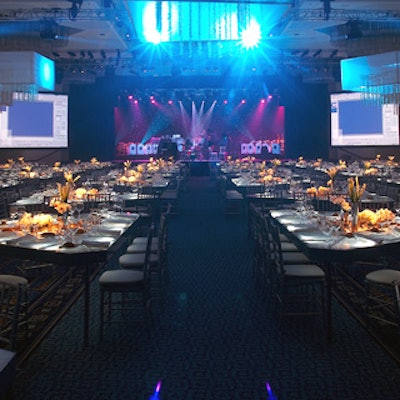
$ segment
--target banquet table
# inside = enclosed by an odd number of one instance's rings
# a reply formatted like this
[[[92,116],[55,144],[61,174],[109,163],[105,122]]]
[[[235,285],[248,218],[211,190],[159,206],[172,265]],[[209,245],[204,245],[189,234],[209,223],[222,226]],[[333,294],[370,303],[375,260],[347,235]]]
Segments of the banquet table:
[[[299,248],[309,258],[313,261],[323,266],[326,274],[327,288],[327,332],[328,340],[332,340],[332,273],[333,263],[337,265],[359,261],[375,260],[380,257],[397,254],[400,250],[400,229],[395,225],[384,227],[378,232],[374,231],[362,231],[350,234],[345,234],[341,232],[327,232],[322,229],[321,225],[318,221],[322,218],[329,219],[339,218],[331,213],[318,213],[314,212],[312,216],[308,215],[303,215],[293,210],[272,210],[271,215],[278,223],[281,229]]]
[[[139,218],[139,214],[129,214],[108,212],[97,218],[97,223],[80,235],[76,232],[69,236],[63,236],[47,233],[33,235],[13,228],[15,221],[4,221],[0,226],[0,254],[18,259],[52,263],[69,267],[80,267],[84,270],[83,341],[86,346],[89,342],[90,284],[90,267],[95,263],[105,263],[119,246],[132,235],[136,222]]]

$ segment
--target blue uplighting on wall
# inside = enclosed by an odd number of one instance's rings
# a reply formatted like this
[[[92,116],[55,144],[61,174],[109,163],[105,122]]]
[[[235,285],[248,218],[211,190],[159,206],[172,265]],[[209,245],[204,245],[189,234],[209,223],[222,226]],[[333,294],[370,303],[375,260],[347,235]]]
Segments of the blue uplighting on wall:
[[[55,83],[55,70],[54,61],[50,59],[39,54],[35,53],[36,60],[35,61],[35,82],[40,88],[45,90],[54,91]]]

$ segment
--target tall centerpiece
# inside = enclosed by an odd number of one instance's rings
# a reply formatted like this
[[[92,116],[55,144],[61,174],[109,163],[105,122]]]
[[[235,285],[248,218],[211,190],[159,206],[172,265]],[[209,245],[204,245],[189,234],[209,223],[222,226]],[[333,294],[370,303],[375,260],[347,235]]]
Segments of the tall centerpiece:
[[[74,178],[72,172],[66,171],[64,173],[65,183],[63,184],[57,181],[58,196],[53,198],[50,203],[50,206],[54,208],[60,216],[63,216],[64,220],[64,224],[68,214],[71,209],[71,204],[69,204],[69,199],[72,191],[74,187],[75,183],[81,176],[78,176]]]
[[[330,179],[328,180],[327,184],[330,189],[330,191],[333,195],[334,191],[335,183],[336,176],[339,170],[340,169],[336,166],[334,166],[327,169],[326,168],[326,172]]]
[[[365,191],[366,187],[365,183],[360,186],[359,180],[357,175],[355,178],[348,178],[348,192],[349,200],[351,207],[351,228],[352,232],[356,232],[359,227],[359,215],[360,205],[361,199]]]

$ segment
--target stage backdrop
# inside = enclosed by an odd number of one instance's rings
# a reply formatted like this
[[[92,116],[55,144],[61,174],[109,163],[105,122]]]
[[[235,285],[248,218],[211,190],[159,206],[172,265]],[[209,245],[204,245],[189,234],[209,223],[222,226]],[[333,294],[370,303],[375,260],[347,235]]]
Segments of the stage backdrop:
[[[178,133],[187,138],[192,132],[196,132],[196,119],[192,119],[193,111],[211,137],[214,145],[226,144],[237,156],[240,151],[240,143],[253,140],[281,137],[284,141],[284,157],[295,158],[300,155],[307,158],[328,157],[329,149],[329,94],[325,84],[306,84],[301,82],[281,80],[277,85],[280,95],[279,104],[274,107],[266,103],[262,104],[259,99],[247,99],[246,103],[242,104],[240,98],[232,100],[228,98],[228,103],[224,104],[222,99],[212,108],[212,102],[205,102],[201,112],[201,101],[194,99],[194,110],[190,99],[182,99],[182,107],[178,98],[172,99],[174,104],[168,104],[168,97],[162,102],[155,98],[156,104],[152,104],[148,97],[138,102],[138,108],[134,108],[134,99],[128,99],[128,93],[138,89],[132,86],[132,79],[128,80],[120,77],[108,77],[90,85],[71,85],[69,93],[69,150],[70,160],[78,159],[87,160],[94,156],[101,160],[115,160],[117,144],[121,142],[149,140],[153,135],[173,134]],[[212,114],[212,118],[205,120],[207,113]],[[127,95],[122,97],[120,93],[125,90]],[[134,118],[137,113],[140,117]]]
[[[173,138],[180,137],[183,145],[180,150],[185,151],[204,148],[219,152],[220,147],[224,147],[227,153],[238,157],[241,153],[241,145],[249,143],[261,143],[269,148],[276,142],[284,150],[285,122],[285,112],[284,107],[280,105],[278,97],[271,96],[263,98],[239,98],[229,99],[210,97],[202,99],[194,93],[190,98],[186,97],[181,100],[174,98],[157,98],[157,96],[140,95],[132,96],[127,95],[119,97],[119,104],[114,108],[115,131],[115,142],[117,154],[121,157],[125,154],[129,154],[132,144],[143,144],[157,142],[165,136]]]

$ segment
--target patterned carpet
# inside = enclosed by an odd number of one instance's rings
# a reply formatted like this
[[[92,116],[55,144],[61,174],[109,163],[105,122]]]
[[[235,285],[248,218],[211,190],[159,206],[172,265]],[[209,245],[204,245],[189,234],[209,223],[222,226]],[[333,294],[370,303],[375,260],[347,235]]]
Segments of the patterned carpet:
[[[82,299],[78,300],[18,371],[13,398],[17,400],[60,400],[79,399],[102,400],[118,399],[148,400],[158,380],[162,379],[161,396],[164,400],[256,400],[267,399],[265,381],[269,382],[277,398],[281,400],[376,399],[395,400],[400,398],[400,368],[354,319],[335,300],[333,309],[334,327],[334,343],[326,344],[318,321],[289,320],[278,325],[275,314],[267,311],[265,300],[258,292],[252,274],[252,244],[247,235],[245,216],[223,216],[221,202],[212,177],[192,176],[180,201],[179,215],[171,218],[169,228],[169,284],[164,308],[159,310],[152,337],[148,338],[143,327],[134,325],[114,326],[106,330],[104,340],[99,342],[98,327],[98,293],[96,279],[92,286],[91,343],[86,349],[82,345]]]

